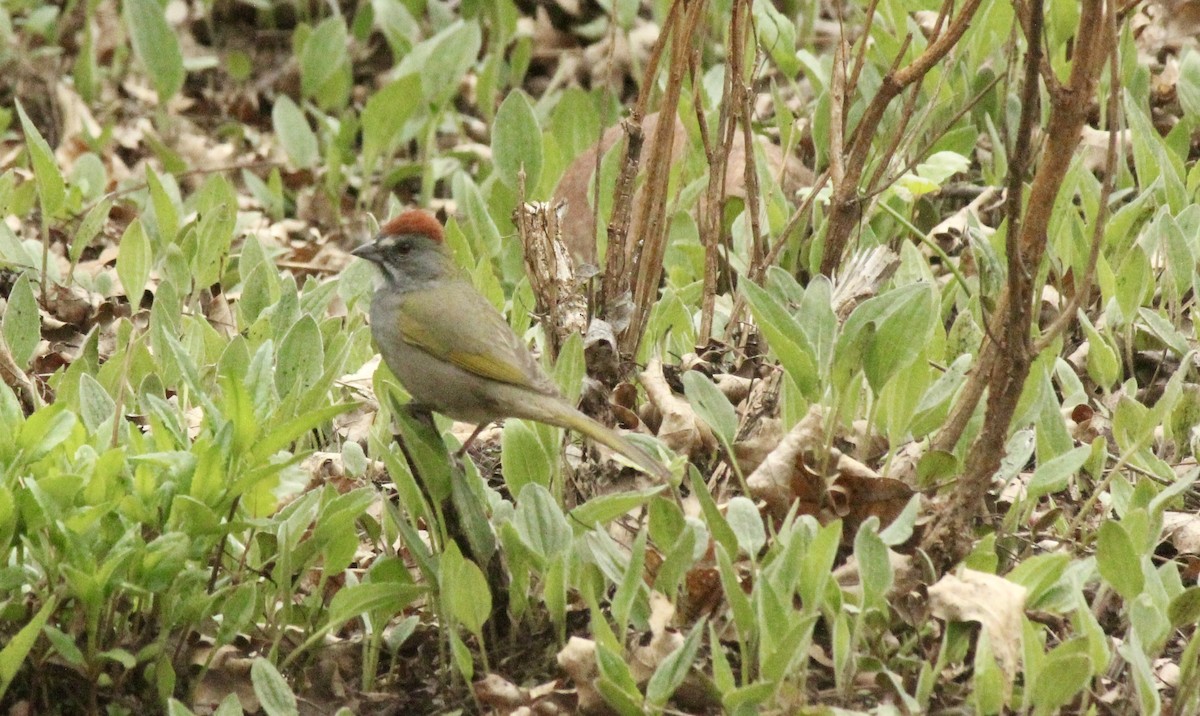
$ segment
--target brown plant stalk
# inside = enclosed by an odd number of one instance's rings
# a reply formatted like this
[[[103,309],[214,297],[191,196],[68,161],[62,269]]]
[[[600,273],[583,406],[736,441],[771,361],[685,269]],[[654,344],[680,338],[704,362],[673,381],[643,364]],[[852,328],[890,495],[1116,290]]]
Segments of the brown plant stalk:
[[[1050,114],[1044,133],[1046,143],[1030,187],[1027,207],[1021,213],[1021,191],[1025,167],[1029,164],[1036,113],[1034,109],[1042,59],[1043,0],[1032,0],[1028,5],[1027,39],[1022,118],[1010,170],[1006,212],[1008,217],[1008,281],[990,319],[992,339],[983,342],[977,374],[986,377],[989,397],[982,428],[969,451],[963,473],[944,503],[938,508],[921,544],[935,570],[942,571],[962,560],[973,543],[972,523],[1003,456],[1009,428],[1035,355],[1029,329],[1038,270],[1045,256],[1047,230],[1057,196],[1075,150],[1097,88],[1100,72],[1114,46],[1106,31],[1113,8],[1110,0],[1085,0],[1082,4],[1068,83],[1049,88]],[[915,584],[916,575],[910,571],[896,582],[900,591]]]
[[[981,0],[967,0],[943,33],[936,35],[922,53],[907,66],[893,68],[884,76],[879,89],[866,108],[850,139],[848,151],[844,159],[844,174],[841,182],[833,186],[820,270],[822,274],[829,276],[834,272],[847,245],[860,213],[859,183],[864,172],[871,145],[887,108],[896,97],[908,87],[921,80],[956,45],[969,26]],[[907,39],[896,59],[898,63],[908,45]]]

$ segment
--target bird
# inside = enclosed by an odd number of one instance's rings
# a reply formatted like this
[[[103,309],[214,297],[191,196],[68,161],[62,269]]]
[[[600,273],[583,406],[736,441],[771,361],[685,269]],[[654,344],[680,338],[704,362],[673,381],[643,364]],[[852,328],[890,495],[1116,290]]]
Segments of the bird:
[[[665,482],[672,476],[665,465],[609,428],[583,413],[562,395],[500,313],[457,267],[444,240],[443,224],[432,214],[420,209],[407,209],[385,223],[373,240],[350,251],[352,255],[376,264],[384,279],[372,297],[369,313],[371,332],[384,362],[409,392],[415,404],[478,427],[462,450],[486,424],[508,417],[530,420],[575,431],[625,456],[640,469]]]

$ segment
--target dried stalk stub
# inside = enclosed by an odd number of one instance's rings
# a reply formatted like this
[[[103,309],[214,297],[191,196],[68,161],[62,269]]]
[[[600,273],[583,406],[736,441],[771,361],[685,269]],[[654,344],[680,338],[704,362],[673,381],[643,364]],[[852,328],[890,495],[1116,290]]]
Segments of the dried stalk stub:
[[[514,212],[514,219],[522,244],[526,270],[535,298],[537,311],[546,317],[544,324],[552,357],[556,357],[562,346],[572,333],[583,334],[587,327],[587,301],[582,280],[577,275],[574,262],[562,238],[561,220],[565,206],[561,203],[555,205],[545,202],[526,202],[519,205]]]

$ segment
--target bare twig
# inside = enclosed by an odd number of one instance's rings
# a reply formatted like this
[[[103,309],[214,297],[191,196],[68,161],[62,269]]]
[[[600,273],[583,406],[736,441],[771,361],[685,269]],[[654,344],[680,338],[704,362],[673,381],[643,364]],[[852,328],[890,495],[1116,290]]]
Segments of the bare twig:
[[[884,77],[878,92],[868,105],[850,140],[844,180],[839,184],[834,183],[821,267],[822,274],[830,275],[840,260],[857,220],[859,212],[858,184],[865,167],[871,144],[887,107],[905,88],[922,79],[936,63],[940,62],[964,34],[980,4],[980,0],[966,0],[943,34],[937,35],[917,58],[909,65],[891,70]],[[902,50],[896,62],[904,55]]]

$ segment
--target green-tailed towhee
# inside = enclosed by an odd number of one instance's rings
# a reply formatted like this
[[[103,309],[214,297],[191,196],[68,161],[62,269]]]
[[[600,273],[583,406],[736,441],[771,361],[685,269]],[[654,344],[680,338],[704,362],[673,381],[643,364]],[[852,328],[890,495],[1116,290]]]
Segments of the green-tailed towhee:
[[[670,473],[661,463],[613,431],[584,414],[566,400],[493,305],[457,270],[443,241],[441,222],[427,212],[409,209],[384,224],[375,240],[351,252],[380,266],[385,281],[373,296],[370,310],[371,330],[385,362],[417,403],[455,419],[481,426],[501,417],[523,418],[574,430],[626,456],[644,471],[666,480]]]

